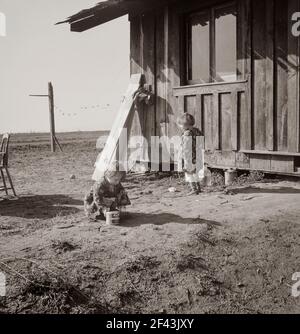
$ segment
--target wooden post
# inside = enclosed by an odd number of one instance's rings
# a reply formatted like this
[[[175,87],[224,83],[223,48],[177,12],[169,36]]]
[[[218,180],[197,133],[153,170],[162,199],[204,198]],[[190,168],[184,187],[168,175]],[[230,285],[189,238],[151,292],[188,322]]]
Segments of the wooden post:
[[[54,153],[56,150],[56,145],[58,146],[61,152],[62,152],[62,148],[57,138],[56,139],[55,128],[55,124],[54,105],[54,95],[53,86],[51,82],[49,82],[48,85],[48,95],[30,95],[30,97],[47,97],[49,101],[49,108],[50,128],[50,137],[51,151]]]
[[[51,151],[54,153],[56,149],[56,145],[55,138],[56,138],[55,133],[55,125],[54,106],[54,97],[53,86],[51,82],[48,83],[48,88],[49,106],[49,110],[50,128],[50,135]]]

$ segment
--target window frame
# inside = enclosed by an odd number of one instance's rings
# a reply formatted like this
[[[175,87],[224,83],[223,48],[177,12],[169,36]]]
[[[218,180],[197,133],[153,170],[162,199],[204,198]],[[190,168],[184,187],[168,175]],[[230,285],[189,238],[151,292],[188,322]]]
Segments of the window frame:
[[[184,47],[184,53],[183,51],[184,59],[184,76],[183,81],[185,85],[202,85],[223,83],[227,83],[226,81],[220,82],[215,80],[216,76],[216,19],[215,12],[221,9],[226,7],[235,6],[236,10],[236,51],[238,56],[238,15],[239,15],[238,6],[238,0],[233,0],[211,6],[207,6],[198,8],[192,11],[185,14],[183,18],[184,34],[183,33],[184,43],[182,44]],[[191,56],[191,45],[190,22],[190,16],[203,12],[202,13],[209,12],[209,23],[209,82],[205,83],[201,82],[197,80],[190,80]],[[230,83],[238,81],[238,58],[237,56],[236,63],[236,80],[227,82]]]

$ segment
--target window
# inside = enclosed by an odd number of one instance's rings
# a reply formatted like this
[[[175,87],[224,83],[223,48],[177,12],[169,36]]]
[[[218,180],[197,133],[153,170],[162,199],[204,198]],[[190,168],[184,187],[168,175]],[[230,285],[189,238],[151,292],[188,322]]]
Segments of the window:
[[[208,12],[202,12],[191,16],[189,20],[189,72],[188,76],[190,81],[204,83],[210,81],[210,40],[210,20]]]
[[[187,80],[189,84],[217,82],[231,82],[237,80],[237,12],[235,3],[220,7],[216,7],[190,14],[187,19]]]

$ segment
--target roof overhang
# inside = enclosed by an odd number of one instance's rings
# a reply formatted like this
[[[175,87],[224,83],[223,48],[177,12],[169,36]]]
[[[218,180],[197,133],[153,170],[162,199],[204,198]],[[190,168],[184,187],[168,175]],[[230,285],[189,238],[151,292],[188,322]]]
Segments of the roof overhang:
[[[56,23],[58,24],[65,23],[69,23],[71,27],[71,31],[80,32],[87,30],[115,19],[128,14],[132,16],[142,14],[146,12],[165,5],[173,0],[106,0],[108,1],[103,1],[91,8],[83,10],[76,14],[71,16],[67,19],[61,22]]]

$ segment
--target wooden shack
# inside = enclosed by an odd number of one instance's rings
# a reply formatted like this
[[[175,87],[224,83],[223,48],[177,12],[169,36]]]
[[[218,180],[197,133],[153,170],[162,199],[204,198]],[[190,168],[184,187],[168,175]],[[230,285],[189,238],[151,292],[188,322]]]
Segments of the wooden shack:
[[[292,28],[295,23],[292,19],[294,13],[300,12],[300,0],[241,0],[235,1],[205,0],[152,0],[108,0],[70,17],[66,22],[70,23],[72,31],[81,32],[121,16],[129,14],[131,39],[131,74],[144,73],[148,84],[152,86],[156,102],[141,114],[145,137],[165,135],[169,137],[179,135],[175,119],[185,111],[195,115],[197,126],[203,131],[205,138],[206,159],[211,166],[223,169],[231,167],[244,170],[259,170],[267,172],[300,175],[300,116],[299,107],[300,99],[299,88],[300,84],[299,67],[300,38],[292,34]]]

